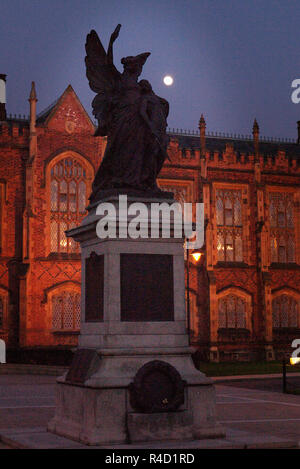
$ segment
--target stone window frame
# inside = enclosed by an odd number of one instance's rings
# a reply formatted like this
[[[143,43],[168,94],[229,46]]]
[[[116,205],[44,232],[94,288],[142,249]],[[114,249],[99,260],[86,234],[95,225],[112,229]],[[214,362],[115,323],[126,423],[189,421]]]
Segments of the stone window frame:
[[[76,282],[68,281],[51,287],[44,293],[45,298],[43,302],[47,303],[47,315],[48,329],[51,333],[58,334],[78,334],[80,330],[80,327],[76,328],[53,328],[53,297],[58,295],[62,293],[69,292],[80,295],[80,320],[81,318],[82,305],[81,290],[81,285]]]
[[[300,190],[292,186],[283,186],[267,185],[266,188],[266,211],[267,213],[266,222],[268,233],[268,239],[269,261],[270,265],[274,264],[278,264],[285,265],[291,264],[287,258],[286,262],[272,262],[271,249],[271,232],[273,228],[271,227],[270,214],[270,202],[269,193],[276,193],[291,194],[293,197],[293,215],[294,225],[293,229],[294,233],[294,252],[295,252],[293,264],[300,264],[300,225],[299,221],[300,213]],[[286,251],[287,253],[287,246]]]
[[[213,260],[214,265],[220,263],[225,265],[228,264],[240,264],[238,263],[250,264],[251,249],[249,232],[250,228],[250,216],[249,185],[240,183],[213,182],[212,187],[212,198],[211,211],[212,209],[211,217],[213,224]],[[242,236],[242,261],[222,261],[218,260],[218,254],[217,250],[218,240],[218,231],[219,229],[217,223],[216,198],[216,190],[241,191],[241,197],[242,201],[241,205],[242,215],[241,214],[242,220],[241,228]]]
[[[71,158],[77,160],[80,164],[86,171],[86,202],[88,205],[88,198],[91,192],[93,177],[94,179],[94,170],[91,164],[88,160],[78,153],[72,150],[66,150],[53,157],[48,163],[46,169],[46,228],[45,232],[46,248],[46,256],[53,255],[71,255],[75,253],[71,251],[67,252],[56,252],[51,250],[51,230],[50,226],[51,222],[51,170],[58,162],[67,158]],[[86,211],[82,216],[77,218],[78,224],[86,214]]]
[[[245,303],[246,308],[245,309],[245,319],[246,325],[245,329],[252,333],[252,314],[253,310],[252,297],[249,293],[239,288],[235,287],[230,287],[224,289],[216,295],[217,313],[217,322],[218,326],[217,329],[219,329],[219,300],[231,295],[242,299]],[[240,330],[237,327],[236,330]]]
[[[166,178],[160,177],[162,178],[158,178],[157,183],[161,190],[174,193],[174,198],[176,203],[177,202],[181,204],[183,214],[183,203],[192,203],[192,221],[195,222],[196,220],[196,202],[197,202],[195,194],[196,192],[196,183],[193,178],[185,180],[179,179]],[[186,243],[184,243],[184,257],[187,261],[187,254]]]
[[[278,289],[272,293],[271,302],[272,322],[272,326],[273,330],[285,328],[281,326],[277,327],[274,327],[273,318],[273,300],[282,296],[286,296],[291,298],[295,300],[298,304],[298,312],[297,329],[300,329],[300,292],[298,292],[292,289],[285,287]],[[291,326],[287,328],[291,329],[295,329],[295,327]]]
[[[180,203],[186,202],[187,203],[195,203],[195,182],[193,178],[188,180],[176,179],[166,178],[160,177],[157,181],[158,185],[160,189],[165,191],[174,192],[174,199]],[[182,201],[181,199],[177,196],[182,196]]]

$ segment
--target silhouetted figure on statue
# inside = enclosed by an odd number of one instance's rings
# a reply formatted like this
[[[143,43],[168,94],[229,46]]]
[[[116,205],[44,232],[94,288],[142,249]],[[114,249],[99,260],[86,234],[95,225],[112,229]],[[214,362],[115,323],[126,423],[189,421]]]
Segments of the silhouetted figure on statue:
[[[86,71],[91,89],[98,94],[92,102],[93,112],[98,122],[98,129],[94,135],[107,136],[107,144],[104,156],[93,183],[93,190],[90,199],[92,203],[98,200],[100,193],[108,189],[131,189],[154,193],[161,192],[156,184],[156,179],[165,159],[168,142],[166,131],[169,106],[167,101],[155,95],[149,82],[145,80],[137,81],[144,65],[150,53],[146,52],[138,55],[125,57],[121,61],[124,68],[123,73],[118,72],[113,63],[113,43],[118,36],[121,25],[119,24],[111,36],[107,53],[106,53],[96,32],[92,31],[87,37],[86,46]]]

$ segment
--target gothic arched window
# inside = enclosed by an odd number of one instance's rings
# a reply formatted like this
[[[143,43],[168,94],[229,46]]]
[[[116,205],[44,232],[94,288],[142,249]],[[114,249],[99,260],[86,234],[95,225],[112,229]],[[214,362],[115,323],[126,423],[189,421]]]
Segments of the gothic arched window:
[[[238,329],[246,329],[246,303],[245,299],[235,295],[230,294],[218,300],[219,327],[219,329],[225,329],[229,328]]]
[[[81,305],[80,300],[81,296],[78,291],[73,291],[67,290],[65,291],[61,291],[57,293],[53,293],[51,297],[52,320],[52,324],[53,330],[80,330],[80,317]]]
[[[67,156],[58,160],[50,169],[50,252],[55,253],[79,253],[79,243],[74,242],[74,240],[66,237],[65,231],[73,228],[79,225],[85,213],[87,203],[88,191],[88,184],[87,169],[78,158],[71,156]]]
[[[271,257],[271,262],[276,263],[290,263],[295,262],[295,242],[294,219],[293,208],[294,210],[293,193],[269,192],[269,207],[270,229]]]
[[[216,213],[217,235],[217,252],[219,261],[232,262],[239,262],[243,261],[242,228],[242,190],[220,189],[216,189]]]
[[[299,302],[295,298],[287,294],[283,294],[273,299],[272,304],[273,328],[300,328],[299,319]]]

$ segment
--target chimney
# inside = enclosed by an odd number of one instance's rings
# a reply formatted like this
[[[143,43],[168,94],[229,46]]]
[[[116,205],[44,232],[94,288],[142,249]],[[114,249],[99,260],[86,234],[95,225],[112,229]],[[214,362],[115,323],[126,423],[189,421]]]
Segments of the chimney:
[[[298,136],[297,140],[297,144],[300,144],[300,121],[297,121]]]
[[[5,121],[7,116],[6,115],[6,75],[4,74],[0,74],[0,121]]]

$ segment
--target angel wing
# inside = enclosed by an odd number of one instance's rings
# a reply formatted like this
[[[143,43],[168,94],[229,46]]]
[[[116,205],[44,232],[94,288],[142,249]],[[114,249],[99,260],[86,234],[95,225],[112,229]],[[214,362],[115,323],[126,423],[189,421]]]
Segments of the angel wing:
[[[99,38],[95,30],[92,30],[87,36],[85,47],[86,51],[85,63],[86,65],[86,73],[90,87],[95,93],[111,93],[120,79],[121,74],[112,63],[108,62],[107,55]]]
[[[90,87],[94,92],[98,93],[92,102],[93,112],[98,121],[99,125],[95,135],[107,135],[109,124],[110,106],[112,99],[117,93],[121,79],[121,75],[114,65],[111,58],[109,61],[108,55],[105,51],[96,31],[92,30],[87,36],[85,47],[86,51],[85,63],[86,65],[86,75],[88,79]]]

